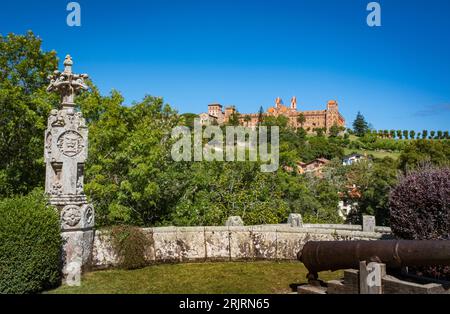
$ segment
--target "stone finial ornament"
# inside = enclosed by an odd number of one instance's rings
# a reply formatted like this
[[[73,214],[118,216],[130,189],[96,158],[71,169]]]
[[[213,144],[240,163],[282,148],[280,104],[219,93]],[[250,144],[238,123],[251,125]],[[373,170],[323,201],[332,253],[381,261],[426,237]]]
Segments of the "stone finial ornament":
[[[70,55],[67,55],[64,62],[64,70],[61,74],[61,72],[57,70],[53,73],[54,74],[49,76],[50,84],[47,89],[47,92],[55,92],[61,95],[61,103],[62,107],[75,107],[75,95],[81,90],[87,90],[88,88],[84,80],[88,78],[88,74],[74,74],[72,71],[73,62]]]

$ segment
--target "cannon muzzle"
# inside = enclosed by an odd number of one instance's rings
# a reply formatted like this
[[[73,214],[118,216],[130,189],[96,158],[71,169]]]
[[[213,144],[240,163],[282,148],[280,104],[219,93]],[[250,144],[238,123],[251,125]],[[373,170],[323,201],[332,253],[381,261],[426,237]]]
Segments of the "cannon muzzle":
[[[388,269],[399,269],[403,267],[450,265],[450,240],[381,240],[377,241],[315,241],[307,242],[297,256],[300,261],[305,265],[309,272],[308,277],[309,280],[317,279],[318,272],[323,271],[334,271],[342,269],[358,269],[360,261],[384,263]]]

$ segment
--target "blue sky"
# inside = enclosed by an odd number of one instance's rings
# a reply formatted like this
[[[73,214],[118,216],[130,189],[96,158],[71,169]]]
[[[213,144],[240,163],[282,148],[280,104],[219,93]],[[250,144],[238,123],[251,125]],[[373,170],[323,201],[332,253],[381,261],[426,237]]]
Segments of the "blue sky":
[[[257,112],[260,106],[267,109],[279,95],[287,104],[292,96],[297,96],[299,107],[308,110],[324,108],[327,100],[336,99],[349,126],[359,110],[376,129],[449,129],[450,111],[450,0],[411,1],[399,0],[378,1],[382,9],[382,27],[370,28],[366,23],[368,0],[211,0],[207,1],[177,0],[148,0],[108,1],[80,0],[82,26],[70,28],[66,23],[68,0],[31,1],[17,0],[2,3],[0,10],[0,34],[23,33],[30,29],[42,38],[45,51],[55,49],[62,60],[67,52],[73,56],[75,72],[87,72],[105,95],[115,88],[124,95],[127,104],[148,94],[162,97],[181,112],[204,112],[208,103],[218,102],[224,105],[236,105],[241,112]]]

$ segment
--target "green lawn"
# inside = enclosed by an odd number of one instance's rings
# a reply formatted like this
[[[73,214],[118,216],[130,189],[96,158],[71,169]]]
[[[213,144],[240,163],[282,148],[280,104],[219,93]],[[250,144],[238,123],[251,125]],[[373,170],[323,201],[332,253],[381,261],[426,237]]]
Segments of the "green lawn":
[[[373,155],[373,157],[378,159],[382,159],[386,157],[390,157],[395,160],[396,159],[400,156],[400,152],[393,152],[381,151],[358,149],[351,149],[345,148],[344,151],[345,155],[349,155],[353,153],[358,153],[362,155],[367,154],[368,156]]]
[[[174,264],[155,265],[136,270],[110,270],[91,272],[83,276],[81,287],[75,287],[63,286],[46,293],[65,294],[129,293],[134,294],[163,293],[188,294],[197,293],[201,294],[214,293],[222,294],[227,293],[242,293],[259,294],[288,293],[293,291],[291,287],[306,282],[307,269],[299,262],[272,262],[263,261],[259,262],[229,262]],[[343,272],[322,272],[319,278],[325,281],[340,278]]]

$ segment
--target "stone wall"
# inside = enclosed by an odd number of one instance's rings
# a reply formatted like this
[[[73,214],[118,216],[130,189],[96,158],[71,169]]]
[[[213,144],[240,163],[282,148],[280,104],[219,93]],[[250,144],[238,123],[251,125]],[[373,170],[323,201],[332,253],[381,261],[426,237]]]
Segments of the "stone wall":
[[[374,232],[362,232],[362,226],[336,225],[303,225],[303,227],[292,227],[288,225],[263,225],[259,226],[189,227],[168,227],[148,228],[142,229],[148,240],[146,252],[146,258],[149,264],[154,263],[203,261],[225,261],[266,259],[273,260],[296,260],[296,255],[307,241],[348,240],[377,240],[390,237],[389,228],[376,227]],[[95,235],[92,262],[94,268],[105,268],[116,265],[116,257],[111,245],[109,236],[107,232],[97,231]]]

